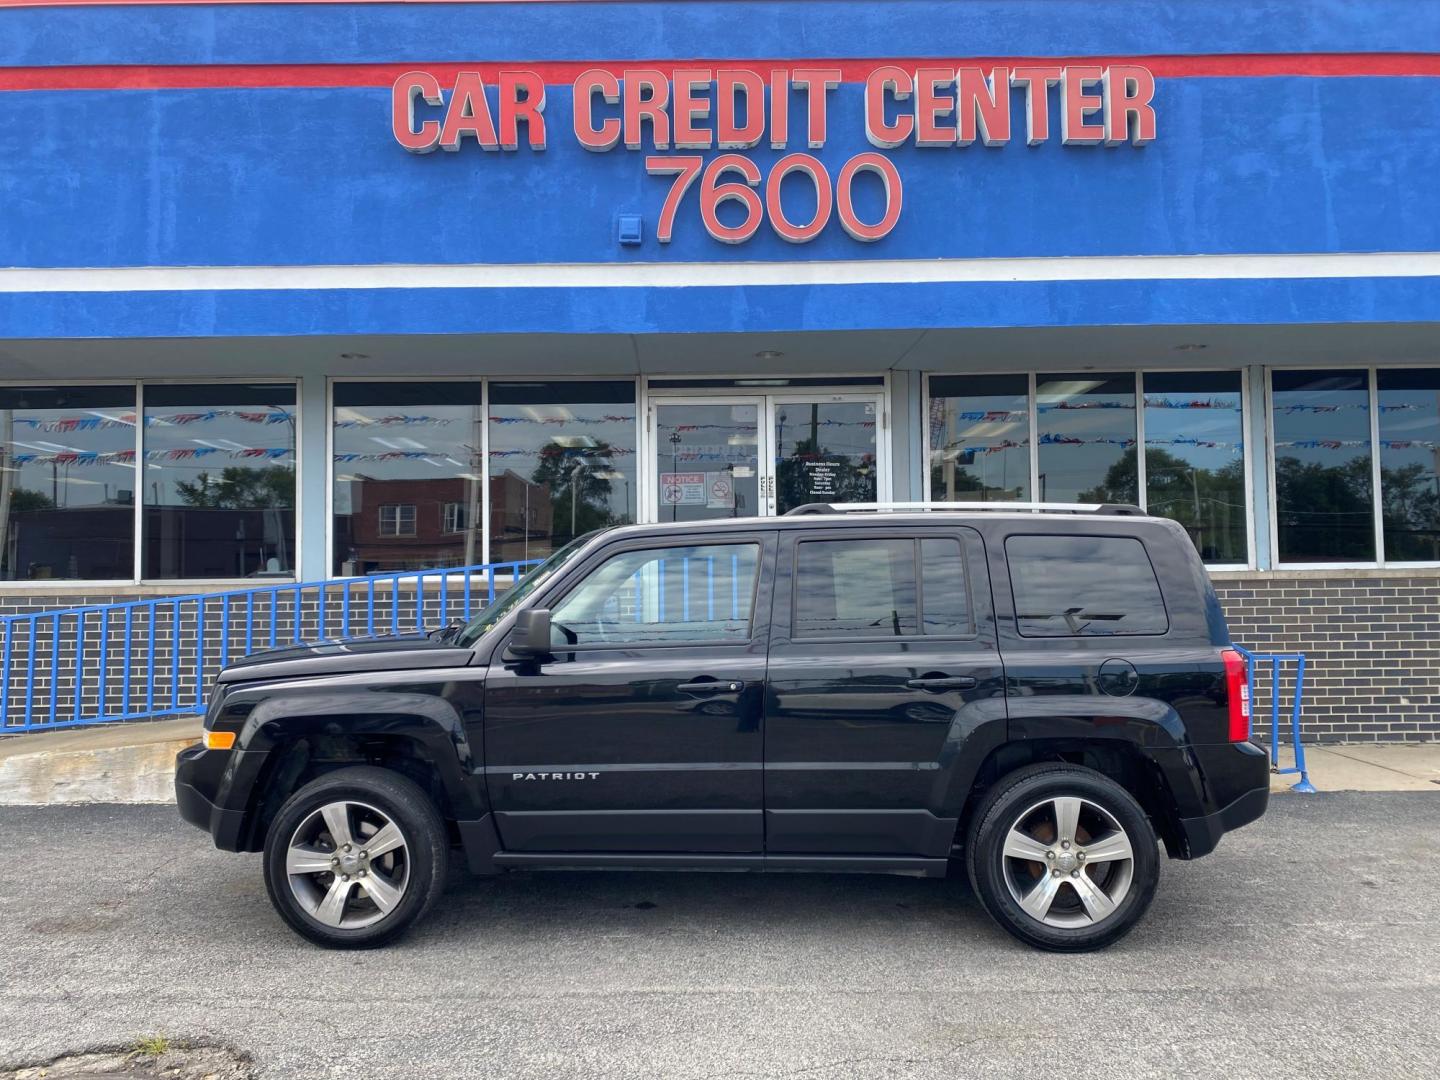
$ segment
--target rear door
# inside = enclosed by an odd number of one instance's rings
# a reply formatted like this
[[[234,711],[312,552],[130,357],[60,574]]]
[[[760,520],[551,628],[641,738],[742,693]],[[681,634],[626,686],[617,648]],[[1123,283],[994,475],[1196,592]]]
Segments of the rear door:
[[[574,583],[536,601],[553,611],[553,656],[542,661],[516,661],[497,651],[486,680],[484,718],[487,786],[504,848],[517,852],[758,853],[763,847],[761,718],[774,540],[773,532],[728,533],[715,542],[644,539],[609,546],[587,560]]]
[[[979,744],[969,737],[980,730],[1004,732],[1004,684],[981,536],[966,526],[890,529],[878,526],[837,530],[799,529],[782,531],[778,563],[776,607],[765,714],[765,804],[768,853],[946,855],[955,829],[955,782]]]

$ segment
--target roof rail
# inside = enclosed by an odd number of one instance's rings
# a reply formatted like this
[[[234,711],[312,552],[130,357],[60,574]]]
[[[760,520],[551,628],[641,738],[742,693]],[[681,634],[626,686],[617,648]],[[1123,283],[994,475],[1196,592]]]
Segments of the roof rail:
[[[1144,516],[1144,511],[1137,505],[1114,503],[987,502],[916,502],[822,503],[817,502],[800,505],[786,512],[785,516],[800,516],[862,512],[929,512],[933,511],[968,512],[1013,512],[1080,513],[1122,516]]]

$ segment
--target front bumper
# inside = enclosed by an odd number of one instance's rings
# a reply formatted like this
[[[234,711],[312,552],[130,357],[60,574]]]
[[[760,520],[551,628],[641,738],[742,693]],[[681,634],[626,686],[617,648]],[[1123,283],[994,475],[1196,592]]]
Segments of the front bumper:
[[[233,851],[245,850],[247,812],[244,806],[236,808],[227,805],[224,796],[233,786],[232,781],[238,771],[257,768],[259,763],[245,761],[249,756],[263,759],[264,754],[247,754],[237,751],[206,750],[202,744],[183,749],[177,756],[175,788],[178,811],[182,819],[210,833],[218,849]]]

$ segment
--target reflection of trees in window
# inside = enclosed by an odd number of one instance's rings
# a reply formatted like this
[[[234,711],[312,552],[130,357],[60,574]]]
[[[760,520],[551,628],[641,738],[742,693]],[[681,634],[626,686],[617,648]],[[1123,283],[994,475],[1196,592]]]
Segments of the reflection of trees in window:
[[[570,537],[627,520],[616,516],[611,510],[609,501],[613,490],[612,480],[619,475],[613,467],[611,445],[602,442],[586,447],[567,447],[557,442],[549,442],[539,450],[540,463],[530,478],[534,484],[545,486],[550,491],[554,525],[560,527],[568,524]]]
[[[1435,470],[1417,462],[1393,468],[1381,468],[1382,512],[1387,560],[1440,561],[1440,483]]]
[[[778,484],[781,510],[817,501],[837,503],[874,501],[876,491],[875,461],[873,454],[862,454],[857,457],[825,447],[816,435],[797,440],[791,454],[778,463]]]
[[[282,466],[272,466],[258,469],[239,466],[224,468],[217,479],[208,472],[201,472],[193,482],[178,480],[176,486],[180,502],[189,507],[217,509],[258,509],[289,508],[293,505],[294,479],[292,470]]]
[[[1297,557],[1315,561],[1373,560],[1373,511],[1371,499],[1371,463],[1368,456],[1351,458],[1345,462],[1330,464],[1304,461],[1289,455],[1277,456],[1275,464],[1277,522],[1283,557]]]

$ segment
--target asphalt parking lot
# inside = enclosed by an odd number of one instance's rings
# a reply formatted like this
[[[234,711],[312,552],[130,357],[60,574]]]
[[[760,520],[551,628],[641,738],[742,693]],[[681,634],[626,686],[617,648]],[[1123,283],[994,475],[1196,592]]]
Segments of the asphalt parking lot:
[[[990,1075],[1302,1077],[1429,1076],[1440,1060],[1434,1020],[1440,1009],[1440,793],[1281,795],[1263,821],[1225,839],[1216,855],[1192,864],[1165,863],[1159,897],[1146,922],[1124,942],[1099,956],[1055,957],[1021,948],[988,922],[961,882],[856,876],[540,872],[479,881],[457,870],[443,906],[398,946],[372,953],[328,953],[305,944],[282,925],[265,898],[257,856],[226,855],[164,807],[0,808],[0,1071],[88,1047],[127,1044],[146,1034],[233,1046],[251,1054],[260,1077],[946,1077]]]

